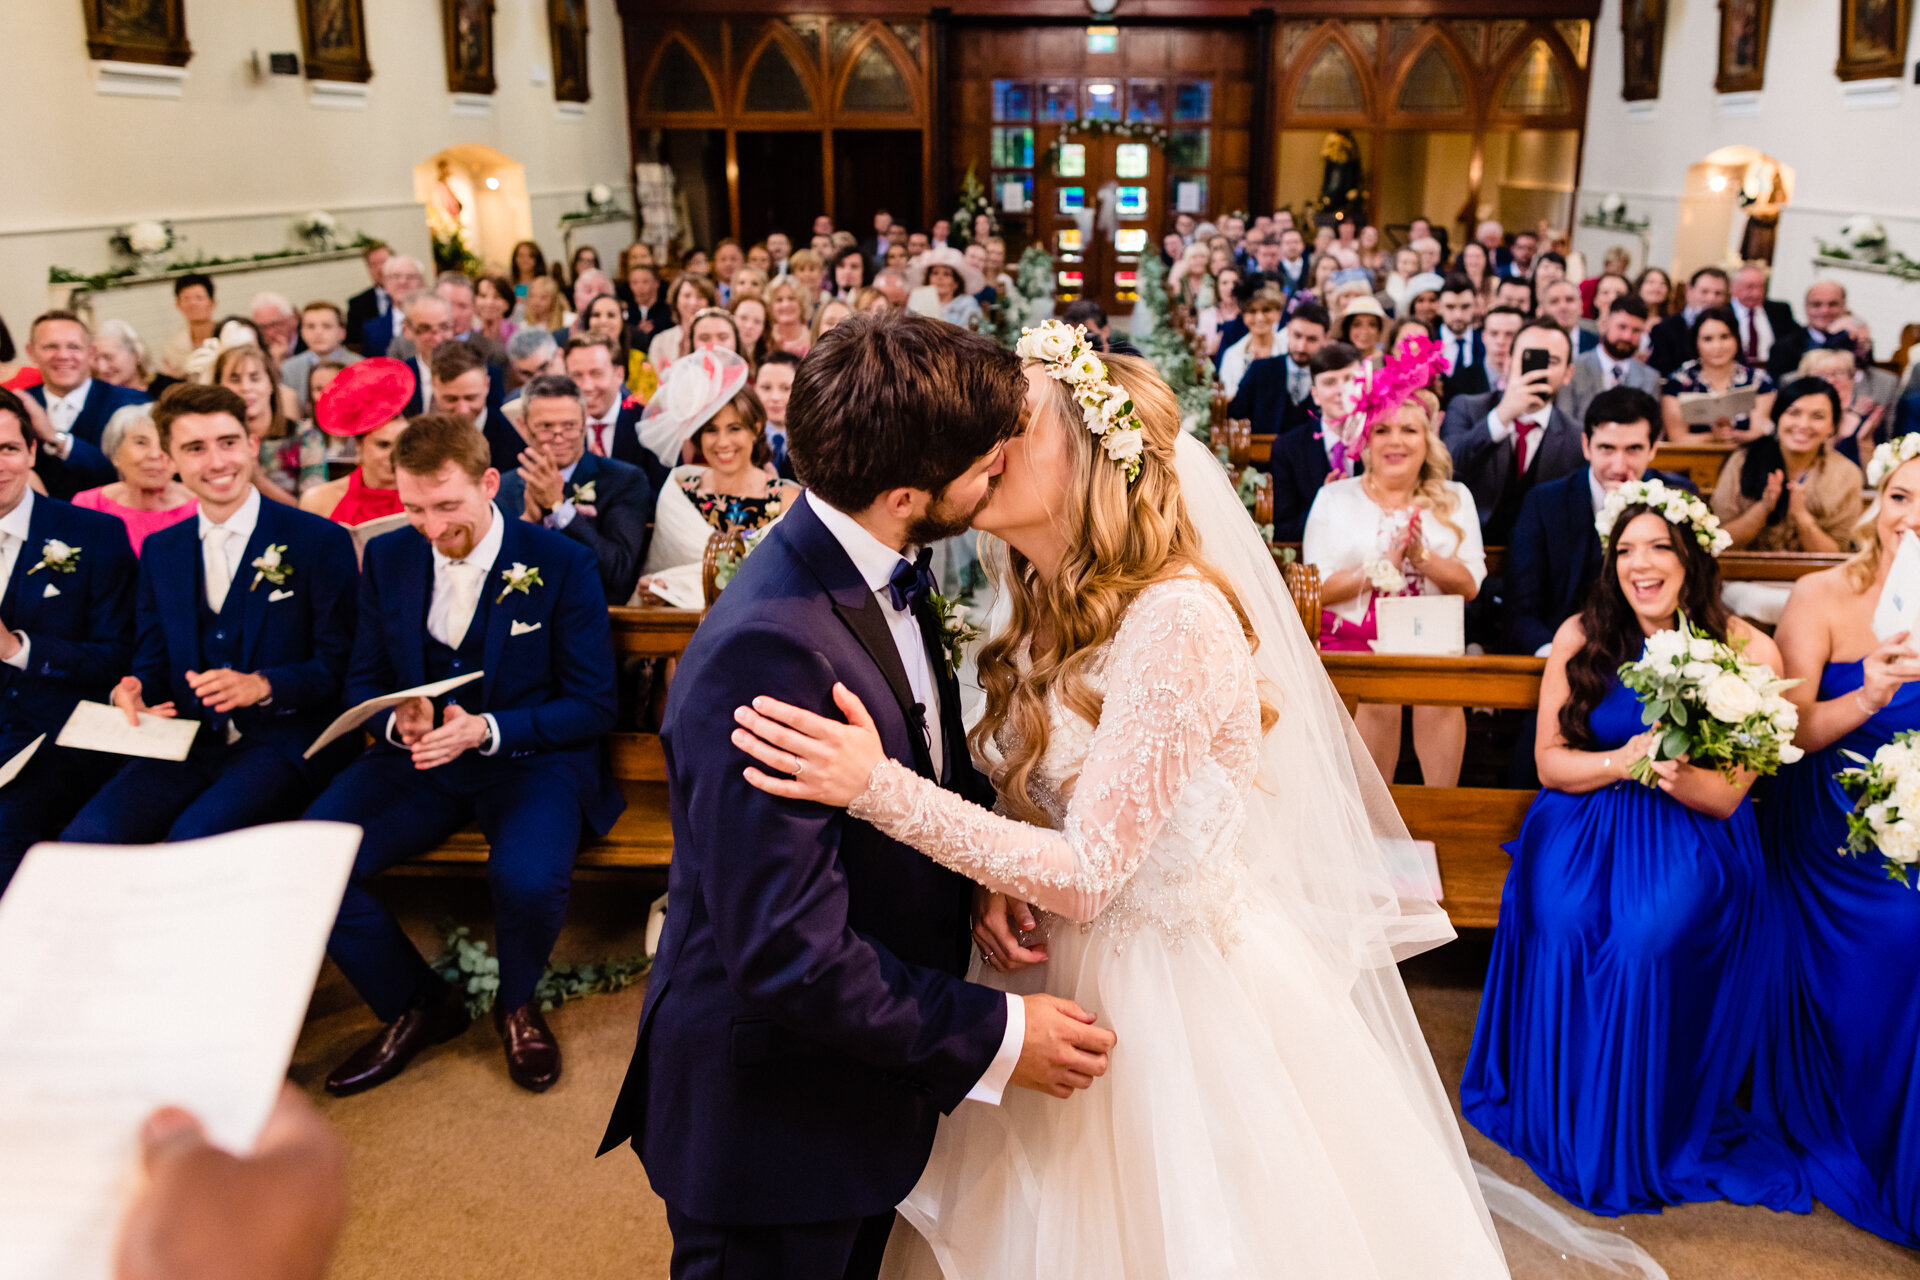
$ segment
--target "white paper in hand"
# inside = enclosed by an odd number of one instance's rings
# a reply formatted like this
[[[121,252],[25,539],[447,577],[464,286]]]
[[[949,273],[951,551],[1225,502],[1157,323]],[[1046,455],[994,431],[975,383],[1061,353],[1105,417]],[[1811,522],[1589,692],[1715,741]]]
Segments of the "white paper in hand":
[[[200,1116],[213,1142],[238,1153],[252,1150],[280,1088],[358,845],[360,829],[338,823],[300,822],[260,827],[197,841],[137,848],[44,843],[32,848],[0,904],[0,1024],[13,1030],[0,1040],[0,1271],[9,1280],[107,1280],[120,1220],[137,1179],[138,1130],[153,1109],[177,1104]]]
[[[356,728],[378,713],[419,697],[431,699],[483,677],[484,672],[473,672],[367,700],[343,713],[303,752],[303,758],[311,758],[330,743]]]
[[[141,713],[138,727],[129,724],[122,709],[103,703],[81,700],[55,740],[58,746],[163,760],[184,761],[190,752],[200,721],[160,716],[152,713]]]
[[[44,733],[35,738],[0,767],[0,788],[4,788],[14,780],[36,754],[46,737]]]
[[[1883,642],[1904,631],[1913,631],[1920,622],[1920,542],[1911,531],[1902,534],[1889,575],[1873,617],[1873,631],[1877,639]]]

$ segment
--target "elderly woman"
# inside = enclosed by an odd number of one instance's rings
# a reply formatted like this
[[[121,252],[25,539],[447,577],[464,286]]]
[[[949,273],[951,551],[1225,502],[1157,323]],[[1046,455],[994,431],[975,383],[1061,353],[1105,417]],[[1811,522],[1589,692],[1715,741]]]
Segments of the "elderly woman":
[[[113,483],[78,493],[73,499],[75,505],[119,517],[125,525],[135,556],[139,554],[145,537],[193,516],[198,508],[197,499],[174,478],[174,465],[162,446],[151,417],[151,404],[127,405],[114,413],[102,431],[100,449],[122,477]]]
[[[1833,388],[1839,399],[1841,414],[1833,445],[1838,453],[1859,465],[1869,457],[1879,437],[1884,410],[1881,404],[1861,394],[1860,377],[1853,352],[1837,348],[1817,348],[1803,355],[1796,370],[1796,376],[1819,378]]]
[[[104,383],[147,392],[154,379],[155,371],[148,350],[131,325],[123,319],[114,318],[104,322],[96,332],[92,375]]]
[[[1828,383],[1817,377],[1800,377],[1787,383],[1775,400],[1775,433],[1757,438],[1730,458],[1711,497],[1713,509],[1737,549],[1836,553],[1851,550],[1854,528],[1863,512],[1865,479],[1860,467],[1829,448],[1842,414],[1841,398]]]
[[[931,249],[916,260],[909,272],[909,283],[916,291],[909,308],[962,327],[976,327],[981,323],[982,311],[974,295],[984,288],[984,278],[977,268],[968,263],[962,253],[949,249]]]

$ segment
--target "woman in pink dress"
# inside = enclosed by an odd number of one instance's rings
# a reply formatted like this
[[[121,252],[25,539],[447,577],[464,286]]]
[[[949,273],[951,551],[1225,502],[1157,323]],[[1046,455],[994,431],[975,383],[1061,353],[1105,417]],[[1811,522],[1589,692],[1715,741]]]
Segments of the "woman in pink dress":
[[[145,537],[195,515],[198,500],[174,478],[174,466],[161,444],[151,417],[151,404],[125,406],[114,414],[102,432],[100,447],[122,477],[118,481],[77,494],[73,500],[77,506],[118,516],[125,523],[134,554],[139,555]]]

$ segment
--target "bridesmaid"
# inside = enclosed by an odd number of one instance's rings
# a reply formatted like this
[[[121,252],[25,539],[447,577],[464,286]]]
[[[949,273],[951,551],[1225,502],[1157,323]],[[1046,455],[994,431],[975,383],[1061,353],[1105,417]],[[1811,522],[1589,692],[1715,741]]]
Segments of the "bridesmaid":
[[[1864,549],[1845,564],[1799,580],[1777,630],[1787,674],[1805,682],[1786,694],[1802,708],[1797,742],[1808,754],[1783,771],[1764,810],[1770,888],[1788,937],[1776,1030],[1770,1030],[1757,1073],[1755,1111],[1788,1134],[1814,1196],[1853,1223],[1908,1248],[1920,1248],[1920,893],[1886,878],[1879,854],[1844,855],[1850,801],[1833,777],[1854,764],[1843,752],[1869,757],[1899,732],[1920,728],[1920,647],[1905,633],[1877,641],[1871,624],[1901,535],[1920,527],[1920,435],[1879,446],[1868,470],[1878,496],[1859,533]]]
[[[1676,627],[1677,614],[1779,671],[1780,655],[1770,639],[1723,609],[1717,563],[1706,549],[1717,527],[1704,503],[1688,496],[1688,520],[1672,524],[1658,512],[1677,492],[1651,481],[1626,487],[1629,504],[1602,534],[1604,565],[1581,614],[1559,627],[1544,674],[1536,748],[1541,790],[1516,841],[1461,1097],[1465,1116],[1571,1202],[1600,1215],[1657,1210],[1665,1205],[1716,1198],[1805,1211],[1809,1201],[1781,1145],[1757,1136],[1733,1102],[1751,1063],[1780,944],[1763,913],[1763,865],[1749,791],[1751,775],[1729,784],[1716,770],[1673,761],[1656,764],[1657,790],[1630,779],[1627,768],[1650,748],[1639,699],[1616,678],[1621,663],[1638,658],[1649,635]]]

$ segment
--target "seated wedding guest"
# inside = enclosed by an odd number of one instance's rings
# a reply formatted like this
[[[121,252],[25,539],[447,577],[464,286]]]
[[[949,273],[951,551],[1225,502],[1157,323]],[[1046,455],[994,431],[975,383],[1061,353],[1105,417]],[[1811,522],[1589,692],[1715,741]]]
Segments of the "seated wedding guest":
[[[769,233],[765,242],[766,250],[770,263],[770,276],[783,275],[788,273],[788,261],[792,253],[791,240],[787,234],[777,230]]]
[[[816,310],[809,333],[810,349],[826,333],[855,314],[855,309],[851,302],[835,298],[827,298]]]
[[[1221,269],[1215,277],[1215,302],[1200,312],[1195,328],[1205,343],[1207,355],[1217,361],[1221,352],[1223,331],[1241,317],[1242,301],[1235,293],[1244,277],[1237,267],[1228,266]]]
[[[1272,357],[1284,351],[1284,340],[1277,337],[1279,320],[1285,303],[1276,289],[1262,289],[1245,300],[1242,306],[1242,315],[1247,331],[1245,336],[1223,349],[1219,358],[1219,380],[1228,397],[1236,396],[1247,370],[1254,362]]]
[[[1708,436],[1717,441],[1751,441],[1770,432],[1775,386],[1766,370],[1740,363],[1736,320],[1730,308],[1719,305],[1699,311],[1688,331],[1689,343],[1697,354],[1669,372],[1663,388],[1663,414],[1666,438],[1680,443],[1697,436]],[[1688,424],[1681,408],[1680,395],[1722,394],[1751,388],[1756,393],[1753,413],[1722,416],[1711,423]],[[1670,325],[1678,316],[1661,323]]]
[[[688,339],[693,317],[703,311],[719,306],[719,294],[713,283],[703,276],[683,271],[673,284],[669,294],[674,321],[672,326],[655,333],[648,347],[648,359],[658,377],[663,377],[673,362],[689,352],[693,347]],[[772,289],[767,296],[771,305]]]
[[[1432,328],[1412,317],[1392,321],[1380,346],[1383,356],[1403,355],[1422,344],[1434,342]],[[1436,397],[1440,396],[1442,380],[1436,364],[1436,372],[1428,388]]]
[[[58,442],[49,452],[53,460],[65,459],[65,470],[79,473],[79,479],[100,478],[91,483],[109,483],[112,471],[96,448],[108,418],[121,407],[147,402],[146,393],[110,384],[93,376],[94,343],[91,330],[75,313],[55,310],[36,317],[29,327],[26,353],[41,377],[38,385],[28,387],[24,393],[44,407]],[[76,489],[56,492],[43,455],[41,473],[50,493],[67,497]]]
[[[1534,269],[1526,275],[1533,283],[1537,297],[1541,297],[1549,286],[1566,279],[1567,265],[1565,257],[1556,252],[1549,252],[1540,255],[1535,261]]]
[[[790,278],[775,279],[769,286],[764,297],[770,312],[768,339],[771,350],[784,351],[803,358],[812,343],[808,322],[810,311],[807,298],[798,283]]]
[[[161,347],[159,355],[160,371],[177,380],[186,377],[188,356],[214,335],[215,284],[211,276],[195,271],[176,278],[173,284],[174,304],[184,320],[184,326],[172,334]]]
[[[1483,332],[1475,323],[1475,289],[1465,276],[1454,275],[1443,283],[1437,304],[1441,325],[1438,335],[1446,361],[1442,393],[1443,403],[1449,403],[1458,396],[1480,394],[1489,390],[1486,341]]]
[[[309,395],[309,383],[312,371],[320,363],[329,361],[351,365],[363,358],[346,349],[347,328],[337,305],[327,299],[307,303],[300,314],[300,334],[304,349],[289,358],[280,368],[281,383],[293,390],[299,407],[298,416],[303,419],[311,418],[314,404]]]
[[[516,462],[527,444],[521,430],[490,404],[491,370],[483,355],[468,342],[442,342],[434,354],[431,383],[434,413],[456,416],[468,421],[482,435],[497,469],[500,461]],[[415,417],[416,402],[409,401],[405,416]],[[598,341],[609,341],[596,335]]]
[[[132,551],[138,557],[146,537],[192,516],[197,509],[197,499],[174,478],[174,464],[160,443],[152,417],[152,405],[125,406],[112,416],[101,436],[101,449],[121,477],[113,483],[74,495],[73,505],[114,516],[124,524]]]
[[[1582,326],[1581,304],[1577,285],[1562,278],[1539,290],[1541,315],[1555,321],[1573,340],[1576,358],[1594,349],[1599,344],[1597,335]]]
[[[1511,307],[1530,318],[1536,314],[1536,296],[1532,282],[1528,279],[1498,276],[1491,297],[1491,307]]]
[[[1469,281],[1477,291],[1481,289],[1490,277],[1505,274],[1494,270],[1491,256],[1486,246],[1476,241],[1469,241],[1462,248],[1451,267],[1452,273],[1461,275]]]
[[[710,256],[704,248],[696,245],[686,250],[682,257],[682,275],[689,274],[705,277],[711,280],[712,272]]]
[[[1834,443],[1835,450],[1858,465],[1871,455],[1872,448],[1886,434],[1881,427],[1890,421],[1885,407],[1898,399],[1893,386],[1897,381],[1889,370],[1872,367],[1857,371],[1854,353],[1839,348],[1812,348],[1803,355],[1793,375],[1819,377],[1835,390],[1843,410]]]
[[[389,346],[400,332],[401,304],[404,299],[423,292],[426,286],[424,270],[418,260],[404,255],[390,255],[382,267],[382,286],[393,303],[389,308],[366,322],[361,331],[360,353],[364,356],[387,355]]]
[[[584,335],[570,340],[564,355],[563,371],[582,393],[586,419],[586,450],[598,457],[610,457],[641,467],[646,473],[656,498],[664,481],[669,464],[653,457],[642,445],[636,430],[644,406],[621,394],[620,375],[611,345],[596,335]]]
[[[253,481],[263,495],[280,505],[295,506],[301,493],[326,481],[326,444],[321,432],[287,416],[271,358],[259,347],[243,344],[221,349],[212,369],[212,383],[230,390],[240,397],[245,411],[242,420],[256,448],[257,464],[252,470]]]
[[[519,328],[512,316],[518,301],[511,284],[500,274],[486,273],[473,282],[473,336],[486,339],[487,347],[497,346],[504,357],[505,345]]]
[[[627,272],[627,283],[632,296],[632,309],[629,316],[629,326],[633,331],[630,340],[633,345],[645,353],[654,338],[675,324],[673,312],[661,295],[662,287],[658,269],[650,263],[632,264]]]
[[[911,293],[907,284],[905,268],[897,269],[890,267],[875,275],[874,286],[885,298],[891,311],[905,310]]]
[[[745,255],[737,240],[727,236],[716,243],[712,264],[712,277],[721,291],[721,301],[724,306],[732,300],[731,283],[735,275],[745,264]]]
[[[1617,490],[1603,511],[1603,565],[1582,611],[1556,632],[1542,685],[1535,750],[1542,789],[1527,813],[1505,885],[1477,1025],[1460,1092],[1464,1117],[1527,1165],[1560,1196],[1592,1212],[1615,1216],[1704,1199],[1807,1211],[1804,1185],[1779,1144],[1745,1120],[1738,1099],[1770,1006],[1783,942],[1782,925],[1764,912],[1765,866],[1748,792],[1755,778],[1672,760],[1650,765],[1658,786],[1642,785],[1628,771],[1654,747],[1639,696],[1619,681],[1618,670],[1682,619],[1719,641],[1743,645],[1746,658],[1779,672],[1782,660],[1770,637],[1725,611],[1713,549],[1717,523],[1701,500],[1646,481]]]
[[[601,270],[598,252],[593,246],[582,244],[575,249],[563,276],[559,271],[554,273],[557,280],[571,293],[575,291],[581,278],[589,272]],[[706,256],[702,251],[703,269]]]
[[[147,349],[132,326],[124,320],[114,318],[104,322],[96,333],[91,372],[93,377],[103,382],[150,396],[158,394],[151,386],[156,380]],[[168,378],[158,389],[163,390],[175,380]]]
[[[1337,323],[1338,339],[1355,348],[1366,362],[1376,362],[1382,353],[1381,344],[1385,328],[1385,314],[1379,303],[1368,293],[1364,292],[1346,301]]]
[[[557,340],[587,331],[591,317],[589,313],[595,300],[601,297],[611,298],[618,302],[612,279],[595,266],[584,271],[576,278],[571,295],[575,318],[564,335],[556,334]],[[621,309],[624,324],[624,308]]]
[[[1871,336],[1864,321],[1850,311],[1845,287],[1834,280],[1816,280],[1805,292],[1803,302],[1806,319],[1804,327],[1796,324],[1773,352],[1769,365],[1777,380],[1798,366],[1802,357],[1810,351],[1829,349],[1850,351],[1863,367],[1870,367],[1873,359]]]
[[[983,320],[980,305],[974,296],[984,287],[984,279],[980,271],[967,262],[963,254],[954,249],[932,249],[918,259],[910,269],[909,280],[920,299],[916,308],[921,313],[963,327],[977,327]]]
[[[787,272],[800,287],[809,300],[807,310],[810,321],[813,305],[817,304],[822,291],[825,272],[825,260],[812,249],[803,249],[792,254],[787,263]]]
[[[1415,277],[1423,274],[1420,269],[1420,254],[1410,245],[1405,245],[1395,251],[1392,258],[1392,272],[1386,275],[1382,287],[1394,306],[1396,314],[1405,314],[1408,286]]]
[[[757,366],[753,386],[766,416],[765,433],[771,455],[771,464],[780,477],[790,480],[795,478],[787,450],[786,427],[786,409],[799,359],[786,352],[776,352]]]
[[[1454,459],[1454,473],[1473,492],[1487,545],[1506,545],[1521,503],[1532,487],[1573,471],[1581,464],[1581,429],[1555,407],[1555,398],[1568,373],[1570,343],[1564,331],[1551,321],[1528,322],[1514,339],[1509,364],[1514,373],[1503,391],[1459,396],[1448,405],[1442,436]],[[1540,367],[1523,375],[1530,353],[1536,353]]]
[[[300,316],[286,296],[270,291],[263,291],[255,294],[249,305],[249,316],[260,333],[264,350],[278,366],[286,361],[293,353],[300,334]]]
[[[444,298],[431,292],[404,296],[396,309],[402,317],[408,345],[395,352],[393,358],[399,359],[413,372],[416,382],[416,395],[408,408],[408,416],[437,411],[432,381],[433,361],[441,346],[453,337],[451,309]]]
[[[1585,314],[1590,318],[1586,321],[1597,333],[1601,323],[1609,313],[1614,299],[1632,294],[1631,283],[1624,274],[1609,272],[1592,281],[1593,288],[1589,291],[1583,286],[1582,290],[1585,301]]]
[[[370,286],[349,298],[345,314],[348,347],[357,353],[361,347],[363,330],[368,321],[389,311],[393,301],[383,287],[384,264],[391,255],[391,249],[384,241],[373,240],[366,243],[362,250],[362,260],[370,278]]]
[[[1504,391],[1506,385],[1509,361],[1514,343],[1527,318],[1519,309],[1510,307],[1494,307],[1481,316],[1481,332],[1486,346],[1486,375],[1489,385],[1485,390]]]
[[[1633,281],[1632,292],[1647,304],[1653,324],[1673,313],[1675,302],[1670,275],[1663,269],[1658,267],[1647,267]]]
[[[759,297],[767,287],[768,277],[764,271],[751,265],[743,265],[734,274],[726,292],[728,305],[747,297]]]
[[[674,467],[660,491],[655,513],[655,534],[647,555],[643,577],[702,562],[708,542],[715,531],[753,532],[780,518],[800,492],[796,483],[779,479],[771,467],[772,456],[766,437],[766,413],[748,380],[745,363],[719,360],[690,363],[670,377],[640,423],[641,438],[658,457],[679,456],[689,442],[696,461]]]
[[[1841,401],[1831,386],[1820,378],[1802,377],[1787,383],[1775,401],[1775,432],[1755,439],[1728,458],[1712,496],[1712,506],[1736,550],[1831,552],[1849,551],[1864,505],[1865,478],[1859,467],[1829,447],[1841,415]]]
[[[1255,433],[1282,435],[1298,429],[1310,420],[1312,411],[1310,359],[1327,338],[1327,316],[1324,309],[1310,301],[1301,304],[1287,320],[1282,337],[1283,347],[1277,355],[1251,360],[1228,407],[1228,416],[1249,419]]]
[[[135,759],[124,765],[68,825],[61,839],[84,843],[138,844],[191,839],[297,817],[351,750],[347,742],[310,760],[304,750],[342,709],[341,694],[353,637],[359,574],[351,538],[342,528],[322,518],[265,500],[251,482],[256,456],[244,423],[245,407],[227,387],[186,385],[170,389],[153,410],[159,438],[201,508],[196,518],[151,535],[142,557],[131,670],[112,690],[111,700],[134,724],[144,712],[202,722],[186,761]]]
[[[594,553],[608,604],[625,604],[633,594],[647,550],[656,497],[644,472],[636,466],[586,452],[585,407],[579,388],[565,376],[545,375],[527,384],[525,426],[528,443],[516,469],[502,476],[497,505],[509,518],[525,520],[562,533]]]
[[[30,483],[37,443],[23,400],[10,390],[0,389],[0,690],[0,761],[11,760],[38,737],[56,738],[80,700],[103,701],[131,658],[134,635],[133,611],[137,568],[123,525],[113,517],[36,494]],[[124,757],[63,747],[45,740],[19,775],[0,791],[0,892],[4,890],[27,850],[36,842],[55,838],[79,808],[124,761]]]
[[[770,319],[766,301],[756,293],[737,297],[728,309],[733,318],[743,355],[757,368],[765,359],[772,349],[769,337]],[[636,389],[636,396],[643,401],[651,399],[651,392],[643,395]]]
[[[858,246],[851,246],[837,251],[831,262],[831,293],[844,301],[850,301],[860,288],[864,287],[867,268],[865,254]]]
[[[504,381],[512,389],[505,398],[508,403],[513,402],[526,382],[543,373],[563,372],[560,348],[549,330],[536,326],[522,326],[508,342],[508,358]]]
[[[1580,288],[1585,312],[1589,317],[1603,318],[1607,313],[1606,306],[1598,296],[1602,281],[1617,280],[1622,293],[1633,292],[1628,274],[1632,256],[1624,246],[1614,245],[1607,248],[1602,257],[1600,270],[1597,276],[1580,281]]]
[[[403,412],[413,391],[412,377],[404,365],[390,358],[375,357],[342,371],[316,399],[315,424],[329,437],[354,440],[356,467],[347,475],[311,489],[301,496],[301,509],[350,527],[401,512],[394,477],[391,451],[408,422]]]
[[[1430,334],[1440,324],[1440,298],[1445,285],[1444,279],[1436,273],[1422,273],[1409,280],[1403,307],[1396,314],[1404,318],[1415,320],[1428,328]],[[1375,294],[1376,303],[1384,295]]]
[[[488,882],[495,909],[499,981],[493,1008],[512,1080],[533,1092],[549,1088],[561,1074],[561,1054],[533,996],[564,918],[575,855],[586,831],[604,835],[625,805],[608,771],[603,740],[616,719],[615,669],[606,601],[593,555],[567,536],[503,514],[493,500],[500,484],[481,439],[459,418],[430,414],[411,423],[395,449],[398,487],[412,526],[367,544],[346,700],[350,704],[472,671],[485,677],[431,702],[420,697],[369,723],[376,745],[339,775],[306,812],[309,819],[351,822],[364,832],[328,952],[385,1026],[327,1077],[326,1088],[337,1096],[369,1089],[398,1075],[423,1048],[452,1038],[468,1025],[464,991],[435,975],[372,889],[381,871],[434,848],[448,834],[476,821],[489,843]]]
[[[1582,451],[1587,465],[1535,486],[1526,496],[1511,532],[1503,575],[1504,650],[1545,657],[1561,624],[1579,611],[1601,566],[1601,545],[1593,524],[1607,496],[1624,484],[1645,478],[1658,479],[1672,488],[1693,491],[1690,479],[1651,468],[1658,440],[1658,402],[1643,389],[1621,385],[1594,395],[1583,421]]]
[[[1322,489],[1333,481],[1350,477],[1359,463],[1358,455],[1349,457],[1349,450],[1357,444],[1346,429],[1351,412],[1348,387],[1361,366],[1359,353],[1344,343],[1330,340],[1315,351],[1308,364],[1315,416],[1306,429],[1279,434],[1273,443],[1268,468],[1272,478],[1273,514],[1273,541],[1292,544],[1302,539],[1309,512]]]
[[[1727,273],[1719,267],[1708,266],[1697,269],[1689,279],[1684,307],[1670,312],[1651,328],[1649,363],[1663,375],[1670,376],[1683,365],[1698,356],[1695,327],[1701,314],[1720,309],[1727,315],[1729,332],[1737,335],[1737,326],[1728,307],[1729,281]],[[1738,336],[1734,340],[1734,351],[1738,352]]]
[[[560,285],[549,276],[543,275],[528,283],[519,310],[520,323],[525,327],[537,327],[555,335],[566,332],[574,322],[575,314],[567,309]]]
[[[1658,374],[1636,357],[1648,320],[1646,304],[1636,296],[1624,293],[1614,298],[1603,316],[1597,345],[1578,357],[1556,398],[1556,406],[1572,421],[1585,421],[1586,409],[1599,394],[1620,385],[1658,396],[1663,384]],[[1664,416],[1654,420],[1664,437]]]
[[[1451,462],[1435,428],[1440,415],[1437,398],[1418,389],[1397,406],[1384,408],[1362,428],[1364,474],[1327,483],[1315,497],[1303,533],[1302,559],[1321,570],[1323,608],[1320,642],[1324,650],[1366,652],[1377,635],[1375,602],[1379,597],[1456,595],[1471,602],[1487,573],[1474,496],[1450,476]],[[1457,707],[1414,707],[1413,739],[1425,786],[1457,786],[1465,744],[1465,712]],[[1401,747],[1401,707],[1361,704],[1354,713],[1355,724],[1384,779],[1394,778]]]
[[[1773,908],[1788,921],[1786,955],[1772,1002],[1774,1028],[1760,1046],[1753,1101],[1756,1119],[1784,1132],[1815,1197],[1851,1223],[1911,1249],[1920,1248],[1920,1120],[1911,1065],[1920,1049],[1920,1021],[1913,1016],[1913,993],[1920,988],[1920,918],[1916,915],[1911,871],[1892,877],[1879,849],[1846,856],[1855,801],[1835,778],[1920,726],[1920,655],[1906,632],[1880,637],[1874,625],[1901,538],[1920,529],[1920,437],[1878,445],[1868,471],[1877,499],[1861,534],[1862,550],[1845,564],[1798,579],[1776,631],[1788,678],[1801,682],[1784,693],[1800,710],[1795,742],[1808,754],[1779,773],[1760,816]]]
[[[1422,273],[1443,273],[1442,265],[1445,255],[1445,249],[1438,239],[1430,235],[1421,235],[1411,237],[1407,247],[1415,251],[1418,256],[1418,271]]]
[[[598,295],[591,299],[582,313],[581,332],[598,334],[612,341],[616,349],[616,361],[628,379],[627,389],[632,392],[631,375],[636,363],[635,357],[644,355],[630,350],[626,343],[625,309],[616,297],[610,293]]]
[[[696,315],[689,331],[689,338],[693,354],[717,347],[741,355],[742,342],[739,330],[731,312],[719,307],[704,310]]]

